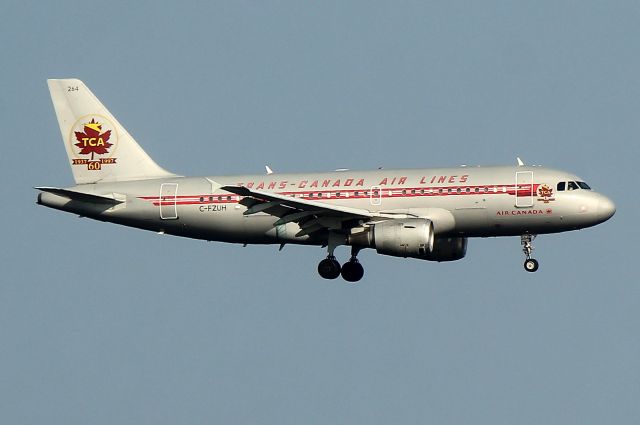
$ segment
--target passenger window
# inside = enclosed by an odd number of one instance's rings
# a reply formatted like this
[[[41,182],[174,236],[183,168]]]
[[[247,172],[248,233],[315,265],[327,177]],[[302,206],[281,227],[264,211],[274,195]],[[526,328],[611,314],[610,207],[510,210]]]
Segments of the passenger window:
[[[565,189],[565,187],[566,183],[564,182],[559,182],[557,185],[557,191],[564,191]]]
[[[571,181],[569,182],[568,183],[567,190],[569,190],[569,191],[578,189],[578,185],[575,182]]]

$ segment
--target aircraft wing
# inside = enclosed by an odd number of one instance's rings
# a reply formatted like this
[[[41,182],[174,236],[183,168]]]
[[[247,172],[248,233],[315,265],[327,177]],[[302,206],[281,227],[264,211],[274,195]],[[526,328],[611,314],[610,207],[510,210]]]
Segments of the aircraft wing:
[[[251,189],[241,186],[224,186],[220,189],[245,197],[241,203],[249,208],[243,214],[250,215],[263,212],[279,218],[273,225],[277,226],[292,222],[298,223],[302,229],[296,236],[309,235],[322,230],[342,228],[342,222],[349,221],[368,220],[376,216],[370,211],[363,209],[334,205],[328,203],[297,198],[291,196]]]
[[[307,200],[300,198],[296,198],[286,195],[277,194],[275,193],[249,189],[241,186],[225,186],[220,189],[242,196],[255,198],[261,200],[275,202],[283,206],[285,206],[303,211],[321,211],[327,214],[334,215],[349,215],[355,218],[370,218],[375,216],[367,210],[362,209],[333,205],[327,203]]]

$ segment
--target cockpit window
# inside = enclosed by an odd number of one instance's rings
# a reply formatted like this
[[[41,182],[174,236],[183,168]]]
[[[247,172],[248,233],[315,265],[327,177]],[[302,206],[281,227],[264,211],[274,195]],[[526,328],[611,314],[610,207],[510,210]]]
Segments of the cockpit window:
[[[578,182],[570,181],[568,182],[559,182],[557,185],[557,191],[563,191],[567,190],[570,191],[580,189],[591,190],[590,186],[587,183],[579,181]]]

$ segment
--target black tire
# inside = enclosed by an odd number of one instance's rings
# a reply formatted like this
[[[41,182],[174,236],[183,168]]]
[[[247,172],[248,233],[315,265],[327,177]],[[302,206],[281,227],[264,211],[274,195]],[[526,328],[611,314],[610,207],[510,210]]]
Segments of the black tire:
[[[341,271],[341,274],[344,280],[348,282],[356,282],[362,279],[364,275],[364,269],[362,265],[357,261],[350,261],[344,264]]]
[[[539,269],[539,264],[537,260],[533,259],[527,259],[524,264],[524,269],[528,272],[535,272]]]
[[[318,274],[325,279],[335,279],[340,276],[341,268],[339,262],[333,258],[327,258],[323,260],[318,264]]]

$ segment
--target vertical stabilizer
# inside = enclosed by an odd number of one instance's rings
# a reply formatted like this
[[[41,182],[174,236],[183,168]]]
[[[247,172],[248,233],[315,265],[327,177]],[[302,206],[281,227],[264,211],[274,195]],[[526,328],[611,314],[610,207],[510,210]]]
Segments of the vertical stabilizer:
[[[93,94],[83,82],[77,79],[49,79],[48,84],[63,140],[75,181],[79,184],[122,181],[158,178],[175,176],[157,165],[144,151],[135,140],[98,99]]]

